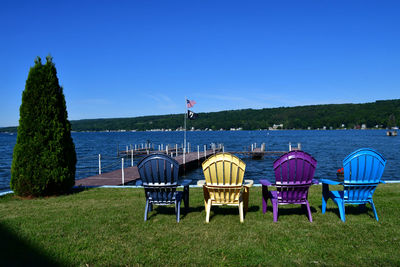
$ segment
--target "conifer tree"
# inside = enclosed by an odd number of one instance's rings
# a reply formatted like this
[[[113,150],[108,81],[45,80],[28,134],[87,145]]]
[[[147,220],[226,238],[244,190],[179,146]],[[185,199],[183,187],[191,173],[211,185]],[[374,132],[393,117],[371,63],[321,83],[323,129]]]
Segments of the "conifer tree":
[[[39,56],[35,61],[35,65],[30,69],[24,90],[22,96],[22,103],[20,107],[20,117],[18,129],[17,141],[13,153],[13,158],[11,170],[11,180],[10,184],[11,188],[17,195],[24,196],[44,196],[60,194],[66,192],[74,185],[75,177],[76,154],[74,144],[71,135],[71,127],[67,117],[66,105],[62,87],[60,87],[57,76],[57,72],[51,56],[47,56],[45,65],[43,65]]]

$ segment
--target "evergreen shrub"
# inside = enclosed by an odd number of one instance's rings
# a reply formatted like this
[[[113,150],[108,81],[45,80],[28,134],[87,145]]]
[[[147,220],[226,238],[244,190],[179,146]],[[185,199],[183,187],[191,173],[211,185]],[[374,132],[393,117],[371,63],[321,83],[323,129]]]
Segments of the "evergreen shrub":
[[[65,99],[63,92],[63,88],[59,85],[56,68],[49,55],[43,65],[39,56],[35,61],[35,65],[30,69],[26,83],[25,89],[22,95],[22,103],[20,107],[20,117],[18,129],[17,141],[13,153],[13,159],[11,169],[11,180],[10,185],[12,190],[19,196],[31,196],[35,197],[42,196],[55,195],[67,192],[74,184],[75,180],[76,156],[75,147],[71,135],[71,128],[70,123],[67,118],[67,113]]]

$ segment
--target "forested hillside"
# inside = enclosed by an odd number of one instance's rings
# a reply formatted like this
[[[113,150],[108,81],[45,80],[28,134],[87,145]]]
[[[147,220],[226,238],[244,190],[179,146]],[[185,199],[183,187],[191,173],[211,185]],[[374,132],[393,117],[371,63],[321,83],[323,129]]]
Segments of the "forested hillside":
[[[355,104],[337,104],[271,108],[261,109],[247,109],[205,113],[199,113],[197,119],[188,121],[188,130],[192,127],[196,129],[210,129],[217,130],[221,129],[240,128],[244,130],[267,129],[275,124],[283,124],[283,129],[314,129],[326,127],[335,129],[344,127],[350,129],[365,124],[367,128],[375,128],[376,125],[381,128],[391,127],[399,124],[400,114],[400,99],[395,100],[384,100],[371,103]],[[180,127],[183,127],[184,114],[170,114],[172,115],[150,116],[127,118],[103,119],[92,119],[71,121],[73,131],[94,131],[117,130],[136,130],[140,131],[154,129],[170,129],[175,130]],[[1,128],[1,131],[10,131],[14,128]]]

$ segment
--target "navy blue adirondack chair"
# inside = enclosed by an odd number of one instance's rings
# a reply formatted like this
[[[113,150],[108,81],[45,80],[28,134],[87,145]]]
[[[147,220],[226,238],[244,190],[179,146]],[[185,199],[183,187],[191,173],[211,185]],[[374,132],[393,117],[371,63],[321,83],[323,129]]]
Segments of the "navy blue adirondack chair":
[[[330,179],[320,179],[323,185],[322,198],[322,213],[324,214],[326,210],[326,203],[330,197],[338,206],[341,219],[344,223],[345,219],[345,204],[359,205],[362,210],[368,202],[371,206],[377,221],[379,220],[372,197],[375,190],[379,183],[385,183],[381,179],[386,163],[386,161],[381,154],[374,150],[369,148],[362,148],[353,152],[343,160],[344,178],[343,182],[328,180]],[[329,191],[329,185],[344,185],[344,191]]]
[[[180,221],[180,211],[181,201],[184,200],[185,209],[187,210],[189,206],[189,185],[192,180],[184,180],[180,182],[178,178],[179,170],[179,163],[172,158],[164,154],[151,154],[142,159],[137,166],[141,179],[141,180],[138,184],[143,186],[145,191],[146,201],[144,220],[146,221],[148,217],[148,212],[152,210],[153,205],[170,205],[174,203],[177,223]],[[184,187],[183,191],[178,191],[176,190],[179,185]]]

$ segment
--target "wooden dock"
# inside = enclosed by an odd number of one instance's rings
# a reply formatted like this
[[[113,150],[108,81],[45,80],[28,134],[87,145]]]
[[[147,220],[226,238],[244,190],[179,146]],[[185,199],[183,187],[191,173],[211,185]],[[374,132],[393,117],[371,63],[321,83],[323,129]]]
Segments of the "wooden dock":
[[[249,156],[253,158],[257,158],[261,156],[261,157],[267,155],[279,155],[287,153],[289,151],[261,151],[258,149],[254,149],[254,151],[232,151],[234,152],[229,151],[229,153],[236,154],[243,154]]]
[[[134,184],[136,180],[140,179],[140,175],[136,166],[124,168],[124,178],[122,181],[122,169],[117,170],[81,179],[75,181],[75,186],[86,186],[91,187],[107,185],[130,185]],[[180,173],[183,173],[197,167],[207,158],[213,154],[219,152],[221,149],[212,149],[201,152],[191,152],[185,154],[185,163],[184,165],[183,155],[179,155],[173,158],[180,164]]]
[[[262,143],[260,147],[259,146],[258,148],[256,143],[254,143],[247,149],[249,150],[239,151],[233,151],[228,153],[236,154],[240,154],[251,157],[253,159],[260,160],[258,159],[263,159],[264,156],[269,155],[279,155],[289,152],[287,151],[267,151],[266,148],[266,144],[264,143]],[[291,143],[289,143],[289,151],[294,148],[291,147]],[[300,144],[299,142],[299,146],[300,148]]]
[[[212,145],[212,149],[207,150],[206,145],[204,145],[204,150],[200,151],[197,145],[197,152],[193,152],[185,153],[185,164],[183,158],[183,149],[177,145],[173,146],[173,145],[160,146],[158,151],[154,150],[153,146],[141,144],[143,145],[139,149],[137,145],[135,145],[135,149],[128,149],[128,145],[125,150],[117,152],[118,156],[127,157],[145,156],[145,155],[153,153],[166,153],[171,156],[175,155],[174,159],[177,160],[180,165],[179,172],[182,174],[193,169],[198,168],[203,161],[210,156],[218,152],[224,151],[224,147],[221,145],[218,146],[214,144]],[[140,175],[136,166],[120,169],[109,172],[96,175],[81,179],[75,181],[75,186],[86,186],[91,187],[109,185],[113,186],[130,185],[134,185],[136,180],[140,179]],[[288,151],[265,151],[265,144],[260,145],[262,147],[258,147],[253,143],[248,151],[225,151],[234,154],[241,154],[256,159],[261,159],[267,155],[280,155],[285,153]],[[289,150],[297,149],[292,147],[289,142]],[[100,165],[100,154],[99,156],[99,167]],[[300,148],[300,144],[298,144],[298,148]]]

